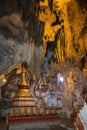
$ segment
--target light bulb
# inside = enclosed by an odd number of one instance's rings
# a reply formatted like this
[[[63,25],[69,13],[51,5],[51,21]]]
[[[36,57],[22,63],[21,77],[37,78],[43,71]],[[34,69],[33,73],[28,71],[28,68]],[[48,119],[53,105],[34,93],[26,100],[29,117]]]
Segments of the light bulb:
[[[64,79],[65,78],[61,77],[59,78],[62,83],[64,80]]]
[[[3,82],[6,82],[6,79],[4,77]]]

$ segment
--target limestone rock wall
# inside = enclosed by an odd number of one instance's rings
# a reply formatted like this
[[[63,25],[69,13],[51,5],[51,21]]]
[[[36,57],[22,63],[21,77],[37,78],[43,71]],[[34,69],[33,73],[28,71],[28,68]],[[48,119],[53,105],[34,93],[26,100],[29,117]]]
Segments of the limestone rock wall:
[[[87,61],[86,62],[87,52],[87,44],[86,46],[87,38],[87,21],[87,11],[86,7],[85,0],[82,2],[78,0],[66,0],[68,1],[61,0],[47,1],[49,0],[41,1],[36,1],[34,0],[30,1],[24,0],[20,0],[13,2],[10,0],[8,0],[5,2],[1,0],[0,3],[0,29],[1,39],[0,37],[1,55],[0,53],[1,59],[0,63],[1,67],[0,72],[2,72],[11,65],[15,63],[15,62],[26,61],[30,64],[32,72],[36,72],[35,73],[39,72],[40,74],[40,68],[42,60],[50,49],[47,47],[47,43],[48,44],[52,45],[52,43],[54,44],[53,51],[51,48],[53,55],[53,57],[57,59],[58,63],[61,64],[67,59],[72,61],[72,59],[78,64],[80,68],[86,67]],[[37,60],[39,56],[38,65],[37,64]],[[4,45],[2,43],[5,41]],[[14,2],[14,7],[13,5]]]

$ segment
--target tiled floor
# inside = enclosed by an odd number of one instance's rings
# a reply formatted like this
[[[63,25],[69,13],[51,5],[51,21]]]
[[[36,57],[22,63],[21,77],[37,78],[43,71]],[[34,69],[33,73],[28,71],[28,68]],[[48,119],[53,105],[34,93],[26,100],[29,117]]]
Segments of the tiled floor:
[[[51,126],[49,130],[74,130],[74,120],[72,119],[61,118],[60,121],[59,125]]]
[[[28,129],[24,129],[27,130],[67,130],[67,129],[60,126],[55,126],[57,127],[46,128],[48,129],[44,128],[40,128]]]
[[[70,128],[74,128],[74,119],[70,119],[62,118],[60,119],[60,123],[65,125],[65,126]]]
[[[54,125],[49,126],[51,127],[45,128],[39,128],[39,125],[38,128],[34,128],[30,129],[31,128],[27,129],[23,129],[26,130],[74,130],[74,120],[72,119],[61,118],[60,120],[59,118],[59,124],[57,125],[58,124]],[[5,121],[1,121],[0,119],[0,130],[8,130],[6,127]]]

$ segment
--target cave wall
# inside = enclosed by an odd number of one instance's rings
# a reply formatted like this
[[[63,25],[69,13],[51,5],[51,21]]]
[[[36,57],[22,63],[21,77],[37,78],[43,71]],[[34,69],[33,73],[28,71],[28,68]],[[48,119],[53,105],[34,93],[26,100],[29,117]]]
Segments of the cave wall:
[[[38,19],[39,2],[35,1],[36,0],[28,1],[21,1],[21,0],[13,2],[12,4],[12,1],[7,0],[4,4],[2,0],[1,3],[2,6],[1,11],[0,27],[1,41],[1,50],[3,50],[3,53],[1,53],[1,66],[0,73],[1,73],[8,68],[8,67],[17,62],[25,61],[29,64],[30,64],[32,73],[33,72],[38,73],[40,72],[41,61],[43,56],[42,52],[43,52],[42,42],[42,38],[43,28],[44,23],[40,22]],[[3,44],[2,46],[2,41],[5,42],[4,46]],[[13,9],[13,4],[14,3],[14,7]],[[8,53],[6,50],[7,47]],[[37,61],[38,59],[38,64],[37,65]],[[6,44],[7,41],[8,44]],[[38,58],[39,56],[39,61]],[[6,9],[5,7],[6,5]],[[4,67],[3,65],[4,63]],[[36,63],[36,67],[35,65]],[[11,49],[8,49],[9,48]]]
[[[80,68],[81,70],[83,67],[86,67],[86,57],[87,49],[86,45],[87,37],[86,39],[87,32],[86,34],[87,27],[86,29],[87,22],[86,24],[87,18],[87,12],[86,8],[79,3],[80,2],[76,0],[70,1],[71,0],[63,1],[65,0],[60,1],[54,0],[52,7],[52,9],[50,8],[49,3],[45,4],[44,6],[42,5],[43,10],[42,11],[39,18],[44,22],[45,22],[44,33],[43,38],[44,42],[53,42],[58,45],[56,46],[54,54],[57,59],[58,59],[59,63],[60,64],[61,64],[67,59],[71,61],[74,60],[74,62],[76,62]],[[80,62],[84,59],[85,59],[85,66],[83,65],[81,64],[84,64]],[[85,36],[83,38],[82,34],[84,29],[85,31],[83,35]],[[51,15],[51,19],[50,17]],[[84,2],[85,4],[85,1]],[[44,10],[46,11],[43,11]]]
[[[72,0],[74,1],[68,0],[66,1],[62,0],[56,1],[58,0],[49,0],[51,1],[46,0],[42,1],[40,0],[34,1],[36,0],[15,0],[13,1],[9,0],[3,1],[1,0],[0,3],[0,47],[0,74],[4,71],[10,66],[18,62],[25,61],[27,61],[31,68],[31,72],[40,73],[42,60],[44,57],[47,58],[46,55],[50,48],[51,52],[53,53],[53,57],[57,59],[58,63],[61,64],[66,61],[67,58],[69,62],[70,61],[74,60],[82,70],[86,66],[87,48],[86,41],[87,43],[87,10],[85,2],[85,0],[82,2],[78,0]],[[49,45],[50,46],[53,44],[55,45],[53,47],[47,47],[48,43]],[[38,59],[38,63],[37,65],[37,61]]]

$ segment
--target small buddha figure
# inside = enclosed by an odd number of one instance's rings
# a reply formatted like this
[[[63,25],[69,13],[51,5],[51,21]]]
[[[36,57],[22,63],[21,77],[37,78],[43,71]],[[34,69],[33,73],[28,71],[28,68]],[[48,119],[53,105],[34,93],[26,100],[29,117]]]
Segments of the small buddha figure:
[[[10,111],[10,116],[14,116],[15,115],[14,108],[11,108]]]
[[[17,113],[15,114],[19,115],[23,114],[21,113],[21,109],[19,108],[17,108]]]
[[[40,115],[40,109],[36,108],[35,113],[36,111],[36,115]]]
[[[73,77],[72,72],[73,71],[69,72],[69,75],[67,79],[67,87],[66,85],[67,89],[67,94],[71,94],[73,92],[74,86]]]
[[[68,79],[68,83],[71,84],[73,83],[73,79],[72,70],[69,74]]]
[[[26,107],[24,109],[24,113],[22,114],[27,115],[28,115],[28,111]]]
[[[63,112],[67,114],[67,118],[70,118],[70,114],[72,113],[73,109],[72,105],[73,99],[73,92],[75,84],[74,83],[73,79],[73,75],[72,71],[70,71],[67,78],[64,83],[62,94],[62,102]]]
[[[31,106],[29,115],[34,115],[34,111],[32,107]]]

